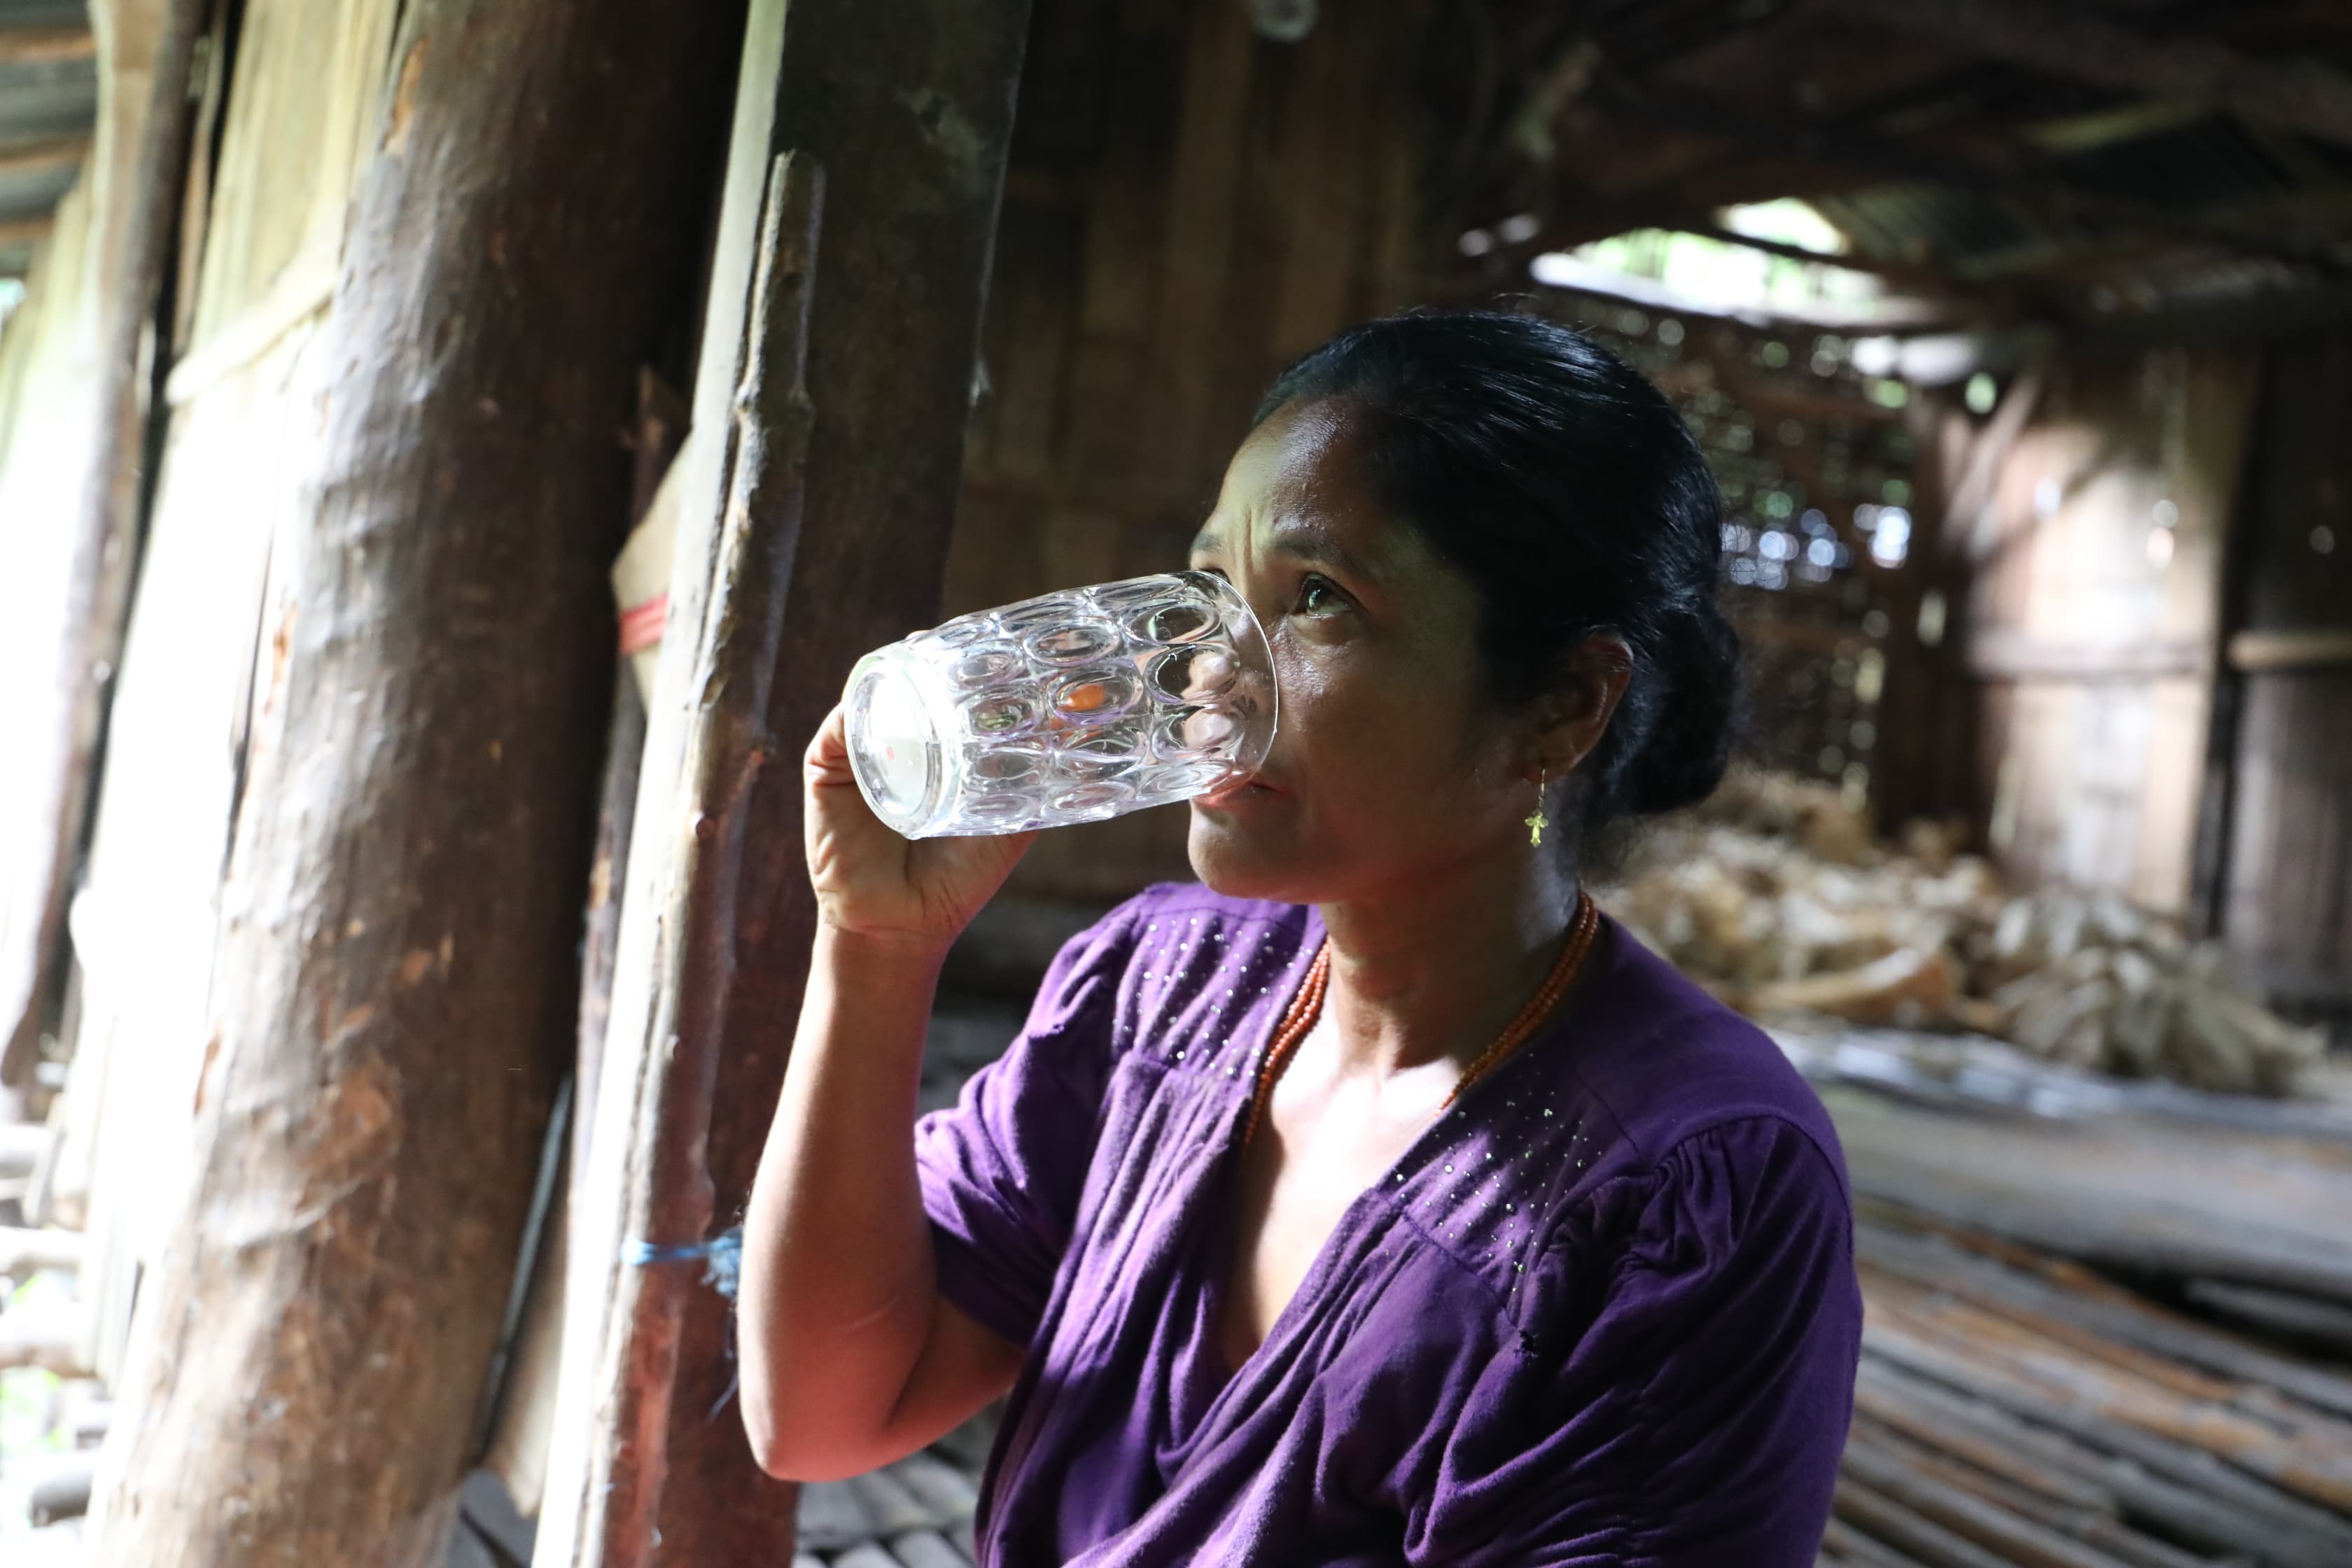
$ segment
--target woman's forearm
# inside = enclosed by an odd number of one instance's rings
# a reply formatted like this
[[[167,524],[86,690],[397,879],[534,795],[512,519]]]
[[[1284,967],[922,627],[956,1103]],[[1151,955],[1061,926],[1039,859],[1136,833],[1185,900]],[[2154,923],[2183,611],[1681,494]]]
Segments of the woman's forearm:
[[[913,1155],[912,1137],[921,1053],[941,954],[820,929],[786,1079],[746,1215],[740,1327],[745,1421],[762,1465],[774,1473],[806,1476],[855,1468],[886,1439],[934,1323],[933,1267]]]

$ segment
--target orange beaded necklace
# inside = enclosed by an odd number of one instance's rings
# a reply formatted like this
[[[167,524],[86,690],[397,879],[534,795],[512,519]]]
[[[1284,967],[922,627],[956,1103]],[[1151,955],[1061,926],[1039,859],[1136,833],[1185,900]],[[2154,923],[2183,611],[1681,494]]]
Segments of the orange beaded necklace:
[[[1576,975],[1597,934],[1601,915],[1590,895],[1580,890],[1567,942],[1545,982],[1497,1037],[1470,1063],[1440,1108],[1441,1112],[1520,1046],[1542,1022]],[[1243,1141],[1245,1145],[1256,1133],[1270,1102],[1272,1088],[1320,1015],[1328,983],[1331,952],[1327,939],[1318,950],[1297,993],[1269,1045],[1253,1087],[1251,1106]]]

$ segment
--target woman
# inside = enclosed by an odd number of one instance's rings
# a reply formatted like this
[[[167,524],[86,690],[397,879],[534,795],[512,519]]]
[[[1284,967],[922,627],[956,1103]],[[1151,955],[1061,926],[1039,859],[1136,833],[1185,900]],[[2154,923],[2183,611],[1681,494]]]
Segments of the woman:
[[[1230,577],[1269,629],[1281,688],[1280,733],[1260,773],[1192,803],[1189,846],[1202,885],[1151,889],[1064,948],[1009,1052],[908,1138],[925,1024],[942,953],[1021,854],[1020,838],[902,842],[869,816],[851,780],[837,712],[808,752],[808,851],[823,918],[790,1070],[748,1216],[741,1330],[746,1421],[764,1468],[803,1479],[856,1474],[929,1442],[1010,1390],[978,1527],[987,1564],[1811,1564],[1848,1419],[1860,1325],[1845,1176],[1826,1115],[1768,1040],[1589,908],[1579,859],[1604,825],[1704,798],[1724,770],[1737,642],[1711,602],[1722,526],[1716,488],[1678,417],[1650,384],[1573,331],[1517,316],[1426,314],[1370,323],[1307,355],[1273,387],[1192,549],[1192,566]]]

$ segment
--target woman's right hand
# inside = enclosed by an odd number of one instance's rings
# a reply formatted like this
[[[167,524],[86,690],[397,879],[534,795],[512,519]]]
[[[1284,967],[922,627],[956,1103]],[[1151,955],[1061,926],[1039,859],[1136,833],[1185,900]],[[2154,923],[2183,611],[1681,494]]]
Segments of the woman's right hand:
[[[840,933],[934,957],[943,952],[1001,886],[1036,833],[908,840],[877,818],[858,789],[847,752],[845,710],[836,704],[807,750],[804,761],[804,833],[809,870],[822,924]]]

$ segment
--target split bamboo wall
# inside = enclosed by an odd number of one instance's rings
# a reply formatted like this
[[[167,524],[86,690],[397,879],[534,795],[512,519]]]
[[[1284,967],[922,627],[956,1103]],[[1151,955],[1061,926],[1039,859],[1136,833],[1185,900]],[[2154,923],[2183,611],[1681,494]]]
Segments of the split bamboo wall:
[[[2038,416],[2010,450],[1986,513],[1944,542],[1969,573],[1961,659],[1981,692],[1977,768],[1991,847],[2020,880],[2111,888],[2159,910],[2189,910],[2213,688],[2221,654],[2222,543],[2235,503],[2249,435],[2258,357],[2243,350],[2061,363],[2052,368]]]

